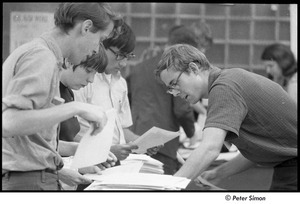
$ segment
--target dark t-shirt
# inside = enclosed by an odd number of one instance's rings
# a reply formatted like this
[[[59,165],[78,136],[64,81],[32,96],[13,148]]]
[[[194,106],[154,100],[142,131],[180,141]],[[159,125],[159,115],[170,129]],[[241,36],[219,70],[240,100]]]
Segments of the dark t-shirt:
[[[74,138],[79,131],[80,130],[80,126],[78,121],[76,117],[75,116],[71,118],[62,122],[61,122],[60,126],[59,139],[65,141],[74,141]],[[66,103],[73,101],[74,101],[74,95],[72,91],[72,90],[60,83],[60,91],[61,97],[65,100],[65,104]]]
[[[238,68],[224,69],[214,68],[209,77],[209,87],[208,110],[207,117],[204,128],[211,127],[215,127],[229,131],[225,139],[236,145],[240,152],[248,159],[259,164],[264,165],[273,166],[283,161],[297,156],[297,105],[278,84],[260,75]]]

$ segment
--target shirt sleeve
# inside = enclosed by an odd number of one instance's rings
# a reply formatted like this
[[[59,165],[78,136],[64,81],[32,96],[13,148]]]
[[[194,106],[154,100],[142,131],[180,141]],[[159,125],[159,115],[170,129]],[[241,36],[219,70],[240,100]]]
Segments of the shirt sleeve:
[[[180,125],[183,129],[186,134],[187,137],[190,138],[194,135],[195,131],[195,119],[194,115],[193,110],[189,103],[185,101],[179,97],[173,97],[173,110],[178,121]]]
[[[287,89],[288,94],[291,96],[294,101],[296,101],[297,104],[297,92],[298,94],[297,89],[297,76],[295,77],[293,77],[289,83]]]
[[[204,129],[208,127],[214,127],[222,129],[229,131],[226,139],[234,139],[230,138],[234,132],[234,136],[238,136],[240,127],[248,111],[246,103],[244,99],[238,91],[227,85],[221,84],[213,87],[209,93],[207,118],[205,124]]]
[[[127,85],[125,83],[126,87],[126,91],[123,93],[122,100],[121,109],[119,113],[120,118],[122,127],[125,128],[132,126],[133,123],[132,118],[130,105],[128,95]]]
[[[75,101],[87,103],[92,104],[92,101],[91,101],[94,91],[92,84],[88,84],[88,85],[78,90],[73,90],[74,95],[74,99]],[[88,131],[90,127],[90,123],[86,120],[80,117],[77,117],[78,121],[80,125],[80,129],[77,135],[78,138],[82,138]]]
[[[54,70],[57,66],[55,57],[50,51],[43,48],[38,48],[29,51],[20,57],[15,66],[15,73],[7,86],[6,95],[2,99],[2,111],[8,108],[14,108],[26,110],[35,109],[39,109],[43,107],[49,103],[49,97],[51,89],[52,84],[54,79]]]

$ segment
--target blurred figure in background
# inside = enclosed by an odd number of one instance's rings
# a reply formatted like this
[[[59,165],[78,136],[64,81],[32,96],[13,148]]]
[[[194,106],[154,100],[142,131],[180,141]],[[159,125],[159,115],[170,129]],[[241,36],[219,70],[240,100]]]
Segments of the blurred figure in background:
[[[195,134],[195,119],[193,109],[189,103],[178,97],[176,98],[169,94],[167,94],[167,89],[156,81],[153,73],[160,59],[165,47],[155,47],[144,52],[140,63],[131,68],[129,77],[131,98],[131,102],[133,121],[132,131],[140,136],[154,126],[171,131],[179,131],[181,126],[188,138],[197,137]],[[198,24],[198,28],[196,25],[190,26],[177,25],[170,29],[169,33],[167,46],[179,43],[186,43],[198,48],[199,46],[204,50],[203,43],[211,44],[212,39],[208,36],[201,29],[206,28],[204,24]],[[164,165],[164,173],[172,175],[180,168],[181,164],[177,158],[177,151],[180,144],[179,137],[166,143],[153,158],[161,161]]]
[[[274,81],[281,85],[296,102],[297,104],[297,63],[293,53],[289,47],[285,45],[279,43],[275,43],[270,45],[265,48],[261,56],[261,61],[262,59],[269,79]]]

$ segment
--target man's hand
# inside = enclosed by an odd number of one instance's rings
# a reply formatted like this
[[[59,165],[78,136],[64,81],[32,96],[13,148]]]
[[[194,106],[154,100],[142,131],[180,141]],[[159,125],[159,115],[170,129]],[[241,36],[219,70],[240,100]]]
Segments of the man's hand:
[[[78,172],[82,174],[101,174],[101,169],[99,167],[95,166],[90,166],[88,167],[79,168],[78,171]]]
[[[116,163],[118,159],[117,158],[112,152],[109,152],[108,157],[106,161],[106,162],[101,163],[97,165],[101,170],[103,170],[107,168],[109,168],[115,166]]]
[[[165,145],[161,145],[157,146],[147,149],[147,155],[151,156],[157,154],[157,152]]]
[[[70,186],[75,186],[81,184],[88,184],[92,182],[93,181],[85,177],[75,170],[71,169],[64,168],[58,171],[60,180]]]
[[[219,177],[217,173],[217,170],[216,169],[212,169],[212,170],[205,171],[201,174],[200,178],[201,177],[214,185],[218,185],[221,181],[223,179]]]
[[[121,161],[122,160],[126,159],[132,151],[134,149],[138,149],[138,146],[134,144],[128,143],[129,144],[115,145],[111,146],[110,152],[111,151],[117,158],[117,159]]]
[[[79,102],[74,102],[80,110],[79,116],[85,119],[91,123],[93,128],[91,135],[95,135],[102,131],[107,122],[107,117],[104,111],[98,106],[93,105],[91,104]]]

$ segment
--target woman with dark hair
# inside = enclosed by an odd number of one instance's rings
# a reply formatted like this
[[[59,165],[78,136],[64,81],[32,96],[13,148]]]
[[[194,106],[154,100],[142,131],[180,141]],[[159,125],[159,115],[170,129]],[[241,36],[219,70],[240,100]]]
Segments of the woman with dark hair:
[[[276,82],[282,86],[297,103],[297,63],[295,58],[291,50],[288,46],[282,44],[276,43],[277,44],[272,44],[266,47],[262,53],[261,58],[266,69],[267,75],[268,73],[268,78]]]

